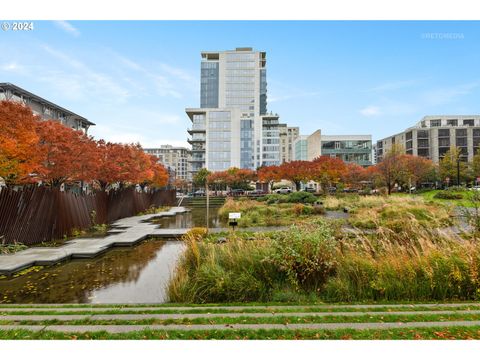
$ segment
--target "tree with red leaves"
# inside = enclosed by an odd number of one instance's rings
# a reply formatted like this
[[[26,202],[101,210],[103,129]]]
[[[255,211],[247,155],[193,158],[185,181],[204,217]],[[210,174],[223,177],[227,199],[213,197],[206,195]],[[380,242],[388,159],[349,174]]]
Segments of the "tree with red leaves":
[[[363,167],[355,163],[345,163],[345,171],[342,175],[342,181],[349,187],[357,189],[361,188],[362,184],[368,180],[368,176],[366,168]]]
[[[281,180],[280,167],[278,166],[265,166],[258,168],[257,172],[258,180],[260,181],[268,184],[268,190],[270,191],[272,183],[275,181],[279,181]]]
[[[313,180],[319,183],[325,194],[330,186],[340,181],[345,174],[347,169],[346,165],[342,159],[332,157],[323,155],[317,158],[312,162],[312,180]]]
[[[38,119],[27,106],[16,102],[8,101],[0,101],[0,176],[8,187],[17,184],[32,182],[32,174],[39,165],[38,138],[35,129]]]
[[[41,159],[40,165],[37,170],[38,175],[41,180],[53,187],[58,187],[65,182],[78,181],[89,181],[94,179],[96,175],[97,158],[96,153],[96,145],[93,139],[82,132],[71,129],[54,120],[47,121],[39,121],[36,126],[39,139],[39,152]]]
[[[279,174],[281,179],[285,179],[290,181],[294,183],[297,191],[298,189],[299,191],[301,182],[305,182],[312,179],[312,166],[311,162],[307,161],[297,160],[298,161],[285,162],[279,166]]]

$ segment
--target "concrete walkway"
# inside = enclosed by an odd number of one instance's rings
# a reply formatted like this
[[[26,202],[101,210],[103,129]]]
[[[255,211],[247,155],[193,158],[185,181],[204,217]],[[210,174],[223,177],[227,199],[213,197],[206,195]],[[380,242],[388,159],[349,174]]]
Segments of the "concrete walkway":
[[[285,330],[333,330],[344,329],[354,331],[371,329],[382,330],[405,328],[439,328],[446,331],[451,327],[480,327],[480,303],[450,303],[446,304],[373,304],[349,305],[299,306],[225,306],[139,307],[125,307],[121,308],[96,306],[88,307],[77,306],[71,307],[58,306],[49,308],[33,305],[29,309],[16,304],[0,309],[0,331],[11,330],[27,330],[37,332],[51,331],[72,334],[78,334],[88,332],[128,333],[146,330],[155,331],[194,331],[206,332],[228,330]],[[55,309],[59,311],[47,314],[35,314],[34,309],[42,310]],[[140,312],[142,310],[168,310],[172,312],[148,314]],[[379,306],[384,307],[390,310],[371,311]],[[210,309],[222,310],[218,313],[202,312]],[[303,311],[295,312],[284,311],[302,307]],[[326,316],[335,316],[339,319],[334,322]],[[355,311],[341,311],[349,306]],[[402,321],[388,321],[393,316]],[[429,316],[427,321],[422,321],[420,316]],[[277,312],[260,312],[275,308]],[[122,313],[108,313],[112,311],[122,309]],[[190,312],[182,314],[180,309]],[[231,312],[235,308],[240,312]],[[331,312],[332,308],[340,311]],[[118,323],[104,323],[114,321]]]
[[[240,313],[209,313],[147,314],[102,314],[64,315],[60,314],[42,315],[1,315],[0,320],[7,321],[46,321],[55,320],[64,321],[87,320],[126,320],[130,321],[154,319],[159,320],[202,319],[225,318],[268,318],[291,317],[303,318],[335,316],[341,317],[378,316],[397,316],[420,315],[447,315],[460,314],[464,315],[471,314],[480,315],[480,310],[467,310],[449,311],[444,310],[440,311],[417,311],[367,312],[300,312],[254,313],[250,312]]]
[[[461,303],[432,303],[378,304],[339,304],[297,305],[277,305],[263,306],[259,305],[255,306],[250,305],[230,306],[160,306],[153,304],[145,306],[140,306],[120,304],[112,304],[108,306],[83,305],[77,306],[74,304],[27,304],[23,305],[15,304],[0,304],[0,315],[12,312],[58,312],[62,313],[71,312],[86,312],[103,313],[112,311],[123,312],[129,312],[156,311],[160,313],[163,311],[172,312],[191,311],[189,312],[202,311],[207,312],[210,310],[228,313],[232,311],[242,311],[256,309],[260,311],[279,312],[283,310],[300,310],[311,309],[316,312],[343,309],[361,309],[368,311],[371,309],[389,309],[402,308],[414,310],[416,308],[428,308],[435,311],[439,308],[454,308],[463,307],[476,309],[480,309],[480,302],[465,302]]]
[[[189,211],[186,207],[173,207],[169,210],[161,213],[124,218],[117,221],[112,224],[112,229],[109,235],[105,237],[85,238],[74,239],[67,242],[63,246],[57,247],[34,247],[12,254],[4,255],[0,255],[0,275],[4,274],[10,275],[21,270],[32,266],[51,265],[73,258],[89,258],[94,257],[112,247],[117,246],[131,246],[141,241],[150,236],[169,238],[173,238],[181,236],[186,233],[189,229],[158,229],[158,225],[148,222],[154,218],[172,216]]]

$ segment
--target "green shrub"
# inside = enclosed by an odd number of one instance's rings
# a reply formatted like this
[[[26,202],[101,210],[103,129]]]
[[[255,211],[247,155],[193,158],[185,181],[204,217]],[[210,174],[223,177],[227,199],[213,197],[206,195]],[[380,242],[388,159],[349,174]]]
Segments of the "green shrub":
[[[272,244],[273,251],[270,260],[280,269],[285,273],[291,284],[300,289],[311,291],[318,291],[326,281],[329,276],[334,272],[336,264],[335,258],[336,244],[332,229],[324,220],[320,219],[309,225],[302,226],[292,225],[288,231],[277,233]]]
[[[436,193],[433,197],[438,199],[457,200],[463,199],[463,195],[461,193],[453,191],[454,190],[444,190]]]
[[[318,198],[314,195],[305,191],[298,191],[300,192],[295,192],[288,194],[271,194],[258,198],[259,202],[260,201],[266,202],[267,204],[290,203],[301,203],[305,204],[317,202]]]

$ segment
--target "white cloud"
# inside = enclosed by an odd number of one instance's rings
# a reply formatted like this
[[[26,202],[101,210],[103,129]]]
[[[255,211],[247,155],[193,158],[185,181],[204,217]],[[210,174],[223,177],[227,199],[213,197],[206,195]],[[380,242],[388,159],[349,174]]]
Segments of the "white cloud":
[[[397,90],[410,87],[419,83],[419,81],[417,80],[399,80],[401,81],[396,81],[388,82],[381,84],[370,89],[369,90],[369,91],[374,92],[383,92]]]
[[[93,96],[104,100],[113,98],[114,101],[123,101],[131,96],[130,92],[120,84],[112,79],[109,75],[93,70],[85,64],[63,52],[46,45],[42,48],[52,56],[60,60],[66,65],[76,70],[77,72],[57,70],[48,70],[44,72],[46,76],[41,76],[40,79],[55,85],[55,87],[63,87],[68,97],[75,98],[85,98]],[[56,69],[60,69],[57,65]]]
[[[10,73],[24,74],[26,73],[26,69],[23,65],[17,64],[19,63],[12,61],[14,62],[11,62],[0,65],[0,70]]]
[[[76,37],[80,36],[80,31],[76,28],[70,23],[66,21],[55,21],[55,24],[60,28],[66,32]]]
[[[376,116],[381,114],[381,111],[379,107],[377,106],[368,106],[358,111],[364,116],[369,117]]]
[[[421,96],[424,101],[430,105],[441,105],[449,103],[454,101],[458,98],[471,93],[475,90],[480,87],[480,82],[474,82],[472,83],[462,84],[453,86],[438,88],[426,92]]]

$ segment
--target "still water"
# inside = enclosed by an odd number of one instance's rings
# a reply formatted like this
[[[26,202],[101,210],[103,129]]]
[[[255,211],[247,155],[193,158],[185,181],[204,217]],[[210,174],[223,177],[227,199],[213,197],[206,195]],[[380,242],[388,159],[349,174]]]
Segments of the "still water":
[[[59,265],[46,267],[37,272],[34,271],[16,278],[0,280],[0,303],[148,303],[162,303],[168,300],[166,288],[184,246],[182,242],[176,241],[147,240],[139,245],[131,248],[115,248],[93,259],[75,260]]]
[[[179,258],[183,251],[185,245],[180,241],[167,241],[150,239],[134,247],[116,248],[108,251],[104,254],[92,259],[73,260],[59,265],[46,267],[38,271],[31,270],[28,274],[8,279],[0,279],[0,303],[162,303],[168,301],[167,287]],[[179,228],[202,227],[206,225],[206,213],[204,208],[193,208],[191,212],[179,214],[174,217],[158,219],[154,221],[160,228]],[[223,226],[217,214],[218,208],[211,208],[209,216],[209,224],[210,228]]]

